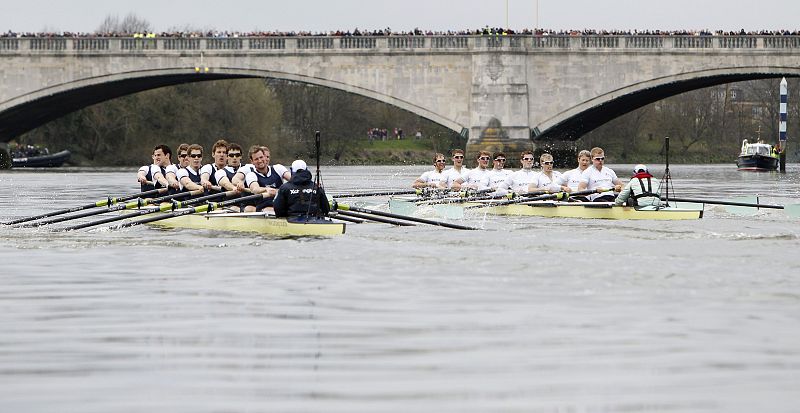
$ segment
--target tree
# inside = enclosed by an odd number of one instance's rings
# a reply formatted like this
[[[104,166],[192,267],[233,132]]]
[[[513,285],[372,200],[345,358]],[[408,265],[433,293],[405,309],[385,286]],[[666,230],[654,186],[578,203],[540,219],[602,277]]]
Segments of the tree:
[[[123,34],[144,33],[153,32],[153,27],[149,22],[133,13],[129,13],[121,20],[118,15],[107,15],[96,30],[96,33],[103,34]]]

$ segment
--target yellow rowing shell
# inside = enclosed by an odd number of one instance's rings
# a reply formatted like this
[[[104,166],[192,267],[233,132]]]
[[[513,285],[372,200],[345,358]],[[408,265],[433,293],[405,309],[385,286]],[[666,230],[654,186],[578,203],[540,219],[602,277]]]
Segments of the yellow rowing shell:
[[[601,219],[632,220],[694,220],[702,218],[703,211],[670,207],[658,209],[649,207],[639,208],[613,205],[605,203],[560,203],[548,202],[549,203],[514,204],[473,209],[474,212],[484,211],[489,214],[551,217]]]
[[[210,213],[189,214],[157,221],[150,223],[150,225],[168,228],[178,228],[246,232],[253,232],[263,234],[281,236],[333,236],[345,233],[345,224],[328,220],[295,221],[276,217],[257,212],[253,213],[221,213],[214,212]]]
[[[466,214],[483,214],[575,218],[599,219],[636,220],[694,220],[702,218],[703,210],[672,207],[667,207],[656,209],[649,207],[637,208],[625,206],[617,206],[612,203],[598,203],[560,202],[546,201],[495,206],[488,206],[489,201],[485,203],[477,202],[425,205],[419,204],[413,200],[394,197],[389,200],[390,210],[394,213],[408,215],[412,215],[424,210],[446,218],[457,219],[464,218]],[[470,208],[480,205],[482,208]]]

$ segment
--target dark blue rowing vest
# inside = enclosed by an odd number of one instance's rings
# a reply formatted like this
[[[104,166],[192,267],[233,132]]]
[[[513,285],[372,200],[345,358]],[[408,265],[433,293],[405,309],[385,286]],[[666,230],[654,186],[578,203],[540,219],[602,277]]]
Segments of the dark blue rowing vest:
[[[154,185],[148,184],[143,184],[145,183],[140,184],[141,192],[146,192],[155,189],[164,188],[159,182],[153,180],[155,179],[152,174],[152,170],[149,166],[148,168],[146,176],[147,181],[154,182]],[[161,170],[162,176],[166,177],[166,168],[159,166]]]
[[[262,175],[259,171],[254,171],[256,175],[259,186],[264,187],[271,187],[277,189],[282,185],[283,181],[282,177],[278,175],[273,166],[270,166],[270,175],[268,176]],[[270,197],[262,200],[256,205],[256,209],[259,211],[266,207],[271,207],[273,204],[274,198]]]
[[[192,170],[187,167],[186,168],[182,169],[185,169],[191,181],[200,185],[201,179],[199,172],[197,173],[193,173]]]
[[[230,182],[236,174],[237,170],[235,170],[231,167],[225,167],[224,170]]]

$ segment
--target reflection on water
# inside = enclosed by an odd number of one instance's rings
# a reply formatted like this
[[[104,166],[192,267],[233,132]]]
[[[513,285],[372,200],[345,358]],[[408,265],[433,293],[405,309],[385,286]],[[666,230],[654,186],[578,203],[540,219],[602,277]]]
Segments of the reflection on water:
[[[349,225],[345,236],[332,239],[281,239],[210,231],[158,230],[146,227],[55,233],[45,229],[0,229],[0,326],[0,411],[51,412],[345,411],[570,412],[794,412],[800,401],[800,283],[797,276],[800,221],[775,209],[744,217],[715,206],[700,221],[646,222],[476,216],[463,221],[484,230],[465,232],[428,226],[394,227],[383,224]],[[0,221],[136,191],[131,174],[110,170],[64,171],[0,173]],[[797,164],[786,174],[740,173],[732,166],[675,166],[671,170],[678,196],[714,198],[759,194],[763,203],[800,203]],[[425,167],[345,167],[324,169],[324,181],[332,193],[403,188]],[[362,199],[369,207],[384,207],[380,199]],[[611,166],[624,176],[630,166]],[[650,165],[657,177],[664,169]]]

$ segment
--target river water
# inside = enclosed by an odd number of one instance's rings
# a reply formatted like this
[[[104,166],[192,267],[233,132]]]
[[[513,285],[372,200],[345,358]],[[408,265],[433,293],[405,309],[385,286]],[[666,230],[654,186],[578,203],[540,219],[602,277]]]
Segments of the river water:
[[[737,215],[721,207],[708,207],[699,221],[651,222],[476,216],[460,222],[483,230],[461,231],[430,226],[396,227],[379,223],[349,224],[346,235],[329,239],[282,239],[208,231],[155,229],[148,227],[55,233],[45,229],[0,228],[0,412],[409,412],[798,412],[800,400],[800,221],[779,210],[761,210],[752,215]],[[136,191],[133,171],[64,169],[51,171],[7,171],[0,174],[0,222]],[[677,196],[715,198],[760,194],[762,203],[800,203],[800,165],[790,165],[789,174],[738,173],[733,165],[674,165],[671,170]],[[329,192],[405,188],[425,167],[325,167],[322,174]],[[368,206],[383,207],[382,199],[359,199]],[[612,165],[623,176],[629,165]]]

